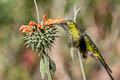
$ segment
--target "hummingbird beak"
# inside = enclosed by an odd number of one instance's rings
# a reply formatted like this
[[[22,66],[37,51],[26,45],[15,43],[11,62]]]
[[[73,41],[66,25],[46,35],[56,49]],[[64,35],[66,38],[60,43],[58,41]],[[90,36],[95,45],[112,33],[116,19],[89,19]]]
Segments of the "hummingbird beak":
[[[63,27],[67,26],[67,23],[63,22],[59,23],[55,23],[47,25],[44,26],[53,26],[57,25]]]
[[[67,23],[63,22],[61,23],[55,23],[58,25],[62,27],[65,26],[67,26]]]

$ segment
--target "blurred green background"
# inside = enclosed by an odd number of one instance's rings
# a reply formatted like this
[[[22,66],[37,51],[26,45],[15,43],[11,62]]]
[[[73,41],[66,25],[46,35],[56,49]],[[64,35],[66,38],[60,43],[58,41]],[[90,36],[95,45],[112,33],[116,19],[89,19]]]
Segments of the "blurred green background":
[[[120,0],[37,0],[37,3],[39,8],[40,18],[41,18],[44,13],[48,15],[48,18],[59,18],[72,19],[73,21],[74,13],[74,5],[78,6],[77,7],[77,8],[81,7],[81,12],[77,18],[77,23],[81,26],[86,26],[87,31],[90,36],[92,39],[96,44],[100,50],[107,63],[110,67],[113,72],[113,77],[114,75],[115,80],[120,80],[120,29],[119,24],[120,26]],[[31,50],[24,47],[21,33],[19,32],[19,28],[22,24],[26,24],[31,20],[36,21],[37,20],[35,8],[33,0],[0,0],[0,80],[41,80],[40,72],[39,71],[39,57],[36,56]],[[82,80],[81,70],[80,69],[79,62],[76,52],[75,55],[75,60],[74,64],[70,56],[70,49],[67,43],[69,43],[68,42],[63,30],[60,28],[58,28],[60,32],[59,35],[60,37],[56,39],[56,43],[53,47],[51,52],[48,53],[51,57],[56,63],[57,70],[53,75],[53,80]],[[100,63],[90,57],[88,59],[84,60],[83,61],[84,66],[87,79],[88,80],[109,80],[109,77]],[[47,80],[47,76],[46,79],[44,80]]]

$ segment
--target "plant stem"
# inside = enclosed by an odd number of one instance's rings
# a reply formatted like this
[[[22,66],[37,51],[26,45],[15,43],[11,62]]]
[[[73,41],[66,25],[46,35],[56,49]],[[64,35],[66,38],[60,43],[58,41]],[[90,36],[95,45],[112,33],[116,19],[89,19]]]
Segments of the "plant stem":
[[[74,7],[74,22],[76,22],[76,15],[77,17],[76,8],[76,4]]]
[[[70,52],[71,56],[73,63],[74,61],[74,49],[71,45]]]
[[[37,15],[38,23],[40,23],[40,19],[39,15],[38,6],[36,2],[36,0],[34,0],[34,2],[36,10]]]
[[[80,66],[83,78],[83,80],[87,80],[86,79],[85,73],[82,61],[81,54],[79,50],[78,49],[78,54],[79,58]],[[80,11],[80,7],[77,11],[76,8],[76,4],[74,7],[74,22],[76,22],[76,18]]]
[[[87,80],[86,79],[85,73],[82,61],[81,54],[78,49],[78,53],[80,65],[83,78],[83,80]]]

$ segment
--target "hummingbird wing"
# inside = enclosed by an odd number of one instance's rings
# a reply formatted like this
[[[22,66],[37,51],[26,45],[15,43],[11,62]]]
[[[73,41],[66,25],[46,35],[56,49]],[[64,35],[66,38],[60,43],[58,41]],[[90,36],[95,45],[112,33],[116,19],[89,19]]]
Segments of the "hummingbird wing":
[[[87,50],[95,55],[104,67],[111,79],[111,80],[115,80],[114,79],[111,74],[112,72],[108,65],[106,63],[104,59],[96,46],[89,36],[85,33],[84,38],[86,44]]]

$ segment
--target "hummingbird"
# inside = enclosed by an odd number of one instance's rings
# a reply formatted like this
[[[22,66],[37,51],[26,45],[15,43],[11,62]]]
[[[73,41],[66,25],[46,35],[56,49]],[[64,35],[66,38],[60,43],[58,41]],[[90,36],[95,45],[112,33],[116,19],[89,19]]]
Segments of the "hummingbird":
[[[111,70],[105,61],[97,47],[93,41],[86,32],[86,29],[77,25],[74,21],[70,20],[65,20],[64,22],[51,24],[52,25],[58,25],[62,27],[64,29],[68,36],[71,42],[72,46],[78,49],[82,55],[82,56],[85,60],[88,56],[89,55],[91,56],[97,60],[101,61],[99,62],[101,63],[108,74],[111,80],[115,80],[114,79],[111,73],[113,72]]]

